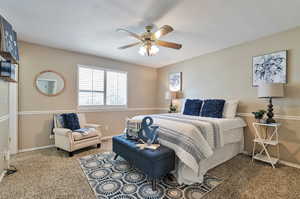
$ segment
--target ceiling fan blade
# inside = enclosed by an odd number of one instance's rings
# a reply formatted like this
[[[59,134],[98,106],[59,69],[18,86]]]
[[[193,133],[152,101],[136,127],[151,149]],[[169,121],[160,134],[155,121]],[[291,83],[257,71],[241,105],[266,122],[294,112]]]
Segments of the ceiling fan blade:
[[[131,44],[119,47],[118,49],[121,50],[135,46],[140,44],[142,42],[138,42]]]
[[[123,31],[127,33],[131,36],[139,40],[141,40],[141,37],[138,35],[137,34],[125,29],[120,28],[116,30],[119,31],[117,32]]]
[[[180,44],[169,42],[158,40],[156,42],[157,45],[169,48],[177,49],[181,49],[182,45]]]
[[[159,30],[158,30],[154,33],[155,39],[159,39],[160,37],[165,35],[173,31],[174,30],[171,26],[167,25],[162,26]]]

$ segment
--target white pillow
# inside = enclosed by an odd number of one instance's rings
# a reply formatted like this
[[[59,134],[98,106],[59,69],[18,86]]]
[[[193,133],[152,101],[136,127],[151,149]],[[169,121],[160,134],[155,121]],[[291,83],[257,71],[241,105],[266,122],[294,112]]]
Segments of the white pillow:
[[[235,118],[236,114],[239,101],[240,100],[228,100],[228,101],[226,100],[223,111],[223,118],[227,118],[230,119]]]
[[[180,113],[183,114],[185,106],[185,103],[187,98],[183,98],[185,99],[181,99],[180,102],[180,111],[181,109]]]

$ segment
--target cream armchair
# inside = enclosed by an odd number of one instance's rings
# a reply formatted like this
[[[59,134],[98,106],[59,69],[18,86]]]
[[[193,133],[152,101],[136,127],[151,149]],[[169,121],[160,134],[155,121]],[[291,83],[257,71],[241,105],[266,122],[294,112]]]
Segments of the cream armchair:
[[[54,117],[54,127],[53,131],[55,139],[55,146],[59,149],[57,150],[62,149],[69,152],[69,157],[73,156],[73,151],[93,145],[97,145],[98,149],[101,145],[101,136],[102,138],[101,132],[100,125],[94,124],[90,124],[86,123],[85,115],[83,114],[77,114],[81,128],[94,128],[87,135],[77,132],[73,132],[69,129],[64,128],[62,127],[61,118],[61,114],[55,114]]]

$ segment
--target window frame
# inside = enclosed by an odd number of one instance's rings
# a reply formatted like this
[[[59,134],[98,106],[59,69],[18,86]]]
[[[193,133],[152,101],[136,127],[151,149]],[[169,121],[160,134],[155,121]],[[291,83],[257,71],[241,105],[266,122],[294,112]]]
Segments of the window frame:
[[[99,109],[127,109],[128,107],[128,72],[126,71],[119,70],[106,67],[102,67],[87,65],[78,64],[77,67],[77,72],[76,87],[77,95],[76,93],[77,99],[77,106],[79,110],[89,110],[94,109],[92,110]],[[80,105],[79,102],[79,92],[80,94],[79,85],[79,68],[83,68],[99,70],[103,70],[104,72],[104,88],[103,93],[102,91],[98,91],[100,92],[104,94],[104,98],[103,100],[104,104],[102,105]],[[126,104],[124,105],[108,105],[106,104],[107,92],[107,72],[117,72],[126,74]]]

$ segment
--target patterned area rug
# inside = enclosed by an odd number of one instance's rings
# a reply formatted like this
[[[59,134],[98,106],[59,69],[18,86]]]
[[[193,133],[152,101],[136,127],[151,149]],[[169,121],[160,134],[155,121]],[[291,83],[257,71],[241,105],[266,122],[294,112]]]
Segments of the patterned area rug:
[[[177,199],[181,198],[188,199],[200,199],[218,185],[221,184],[222,180],[213,177],[207,176],[204,177],[204,182],[200,184],[186,185],[179,185],[174,178],[165,177],[159,181],[156,191],[152,191],[151,181],[141,172],[119,156],[117,160],[114,160],[114,152],[105,152],[102,153],[86,156],[79,159],[80,164],[87,178],[89,183],[98,199],[161,199],[159,198]]]

